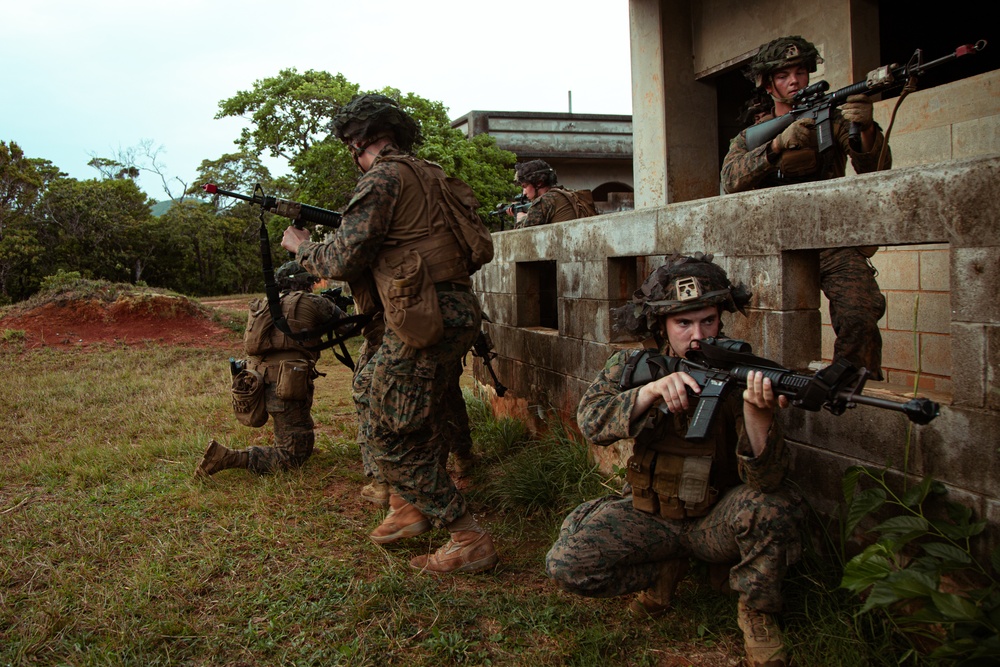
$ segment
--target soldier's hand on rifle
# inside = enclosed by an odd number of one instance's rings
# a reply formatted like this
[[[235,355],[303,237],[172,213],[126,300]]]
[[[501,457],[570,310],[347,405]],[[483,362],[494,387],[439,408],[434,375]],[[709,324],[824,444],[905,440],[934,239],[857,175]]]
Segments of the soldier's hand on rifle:
[[[293,226],[289,226],[284,231],[281,243],[282,247],[292,253],[296,254],[300,245],[304,242],[309,240],[310,234],[309,229],[300,229]]]
[[[644,413],[660,399],[671,413],[679,413],[687,411],[690,406],[688,389],[697,394],[701,394],[701,389],[696,380],[686,373],[682,372],[675,372],[643,385],[639,391],[631,415],[634,418]]]
[[[788,406],[789,402],[786,396],[779,396],[774,392],[771,379],[767,377],[760,371],[750,371],[747,375],[746,388],[743,393],[744,405],[744,426],[753,451],[755,456],[759,456],[766,445],[767,437],[776,410]]]
[[[772,149],[777,153],[781,153],[787,150],[793,150],[805,148],[816,149],[817,143],[814,118],[800,118],[794,122],[772,141]]]
[[[840,108],[843,118],[848,121],[859,125],[863,131],[871,127],[873,123],[873,104],[867,95],[853,95],[848,97],[845,103],[840,106]]]

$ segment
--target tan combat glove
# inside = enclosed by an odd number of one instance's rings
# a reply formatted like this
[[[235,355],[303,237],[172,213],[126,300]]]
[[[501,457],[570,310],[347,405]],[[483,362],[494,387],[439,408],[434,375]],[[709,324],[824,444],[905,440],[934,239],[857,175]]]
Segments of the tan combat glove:
[[[846,101],[840,108],[843,117],[846,121],[858,124],[863,131],[872,126],[873,120],[873,105],[870,99],[864,95],[853,95],[848,97]]]
[[[779,169],[785,176],[796,177],[813,173],[818,167],[817,139],[815,129],[815,121],[811,118],[802,118],[797,120],[776,137],[775,142],[778,146],[780,155],[777,164]]]
[[[816,149],[817,143],[814,118],[800,118],[794,122],[776,137],[775,141],[779,152],[804,148],[809,148]]]

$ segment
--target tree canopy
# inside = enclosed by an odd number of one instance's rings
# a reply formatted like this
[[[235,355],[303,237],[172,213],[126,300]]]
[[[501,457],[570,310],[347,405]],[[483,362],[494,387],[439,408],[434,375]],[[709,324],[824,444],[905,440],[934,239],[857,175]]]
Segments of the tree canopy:
[[[240,117],[249,123],[235,140],[236,151],[202,161],[193,184],[168,176],[150,139],[109,157],[93,155],[90,164],[99,176],[85,181],[71,178],[45,159],[27,157],[15,142],[0,142],[0,304],[23,300],[38,290],[44,277],[57,271],[76,272],[87,278],[148,284],[194,295],[255,292],[264,289],[259,254],[259,208],[227,198],[207,199],[201,186],[213,182],[223,189],[250,194],[258,183],[267,194],[339,211],[346,206],[360,175],[347,149],[332,133],[332,121],[338,110],[358,93],[374,92],[393,97],[419,123],[424,141],[414,150],[418,156],[440,164],[446,173],[468,182],[483,206],[482,215],[518,192],[513,180],[514,154],[500,149],[488,134],[469,138],[451,126],[444,104],[392,88],[364,92],[340,74],[291,68],[255,82],[253,87],[220,101],[216,118]],[[141,173],[158,174],[171,204],[161,216],[152,215],[153,202],[136,184]],[[287,221],[266,215],[274,257],[282,256],[278,238]],[[285,160],[288,172],[274,177],[263,160]]]

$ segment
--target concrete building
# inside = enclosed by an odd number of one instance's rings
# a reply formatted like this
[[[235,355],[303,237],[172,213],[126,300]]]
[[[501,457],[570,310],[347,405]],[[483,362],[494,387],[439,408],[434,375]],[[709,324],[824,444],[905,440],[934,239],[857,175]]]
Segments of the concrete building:
[[[560,184],[570,189],[590,189],[593,193],[598,213],[608,213],[632,209],[633,175],[632,116],[622,115],[526,112],[472,111],[452,122],[452,127],[462,130],[469,137],[485,133],[494,138],[499,148],[514,152],[519,162],[543,158],[556,172]]]
[[[995,434],[1000,431],[1000,135],[1000,43],[994,40],[983,53],[942,67],[898,107],[890,139],[894,160],[891,171],[719,197],[719,171],[729,138],[739,129],[729,122],[750,90],[740,71],[762,43],[782,34],[800,34],[816,44],[827,62],[812,80],[827,79],[832,90],[848,85],[881,64],[906,61],[918,46],[930,61],[965,43],[993,37],[968,17],[946,12],[929,22],[897,2],[858,0],[811,2],[780,0],[629,0],[632,41],[634,211],[495,234],[496,258],[473,278],[493,322],[489,330],[499,352],[498,373],[511,390],[496,408],[537,421],[554,414],[572,422],[579,398],[614,349],[637,343],[619,338],[610,328],[608,308],[621,304],[668,252],[712,251],[733,279],[747,283],[754,293],[748,318],[725,315],[726,333],[750,341],[756,353],[794,369],[829,360],[833,342],[818,285],[817,252],[821,248],[878,244],[882,250],[873,258],[889,307],[882,326],[887,383],[870,383],[867,391],[903,402],[919,373],[920,393],[941,402],[941,415],[927,426],[912,428],[900,414],[861,406],[840,416],[789,409],[782,416],[795,453],[795,472],[817,510],[832,512],[839,499],[842,470],[853,464],[887,465],[914,478],[932,475],[947,485],[950,499],[965,503],[993,526],[982,548],[996,546],[1000,516],[1000,465]],[[630,450],[628,442],[596,452],[604,464],[620,463]],[[888,96],[875,104],[876,120],[886,129],[897,99]]]

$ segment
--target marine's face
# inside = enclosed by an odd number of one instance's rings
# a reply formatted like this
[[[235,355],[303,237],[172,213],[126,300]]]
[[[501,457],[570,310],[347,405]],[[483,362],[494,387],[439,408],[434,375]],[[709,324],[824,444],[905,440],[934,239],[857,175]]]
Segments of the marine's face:
[[[778,98],[791,98],[799,90],[803,89],[808,86],[809,80],[809,73],[807,68],[801,65],[795,65],[775,70],[770,76],[770,82],[766,87],[767,92],[773,97]]]
[[[721,326],[720,310],[718,306],[713,305],[697,310],[684,312],[667,316],[664,325],[664,333],[675,356],[684,357],[690,349],[699,349],[699,339],[718,336]]]
[[[522,189],[522,193],[526,196],[529,201],[533,201],[539,196],[537,188],[533,185],[529,183],[521,183]]]

